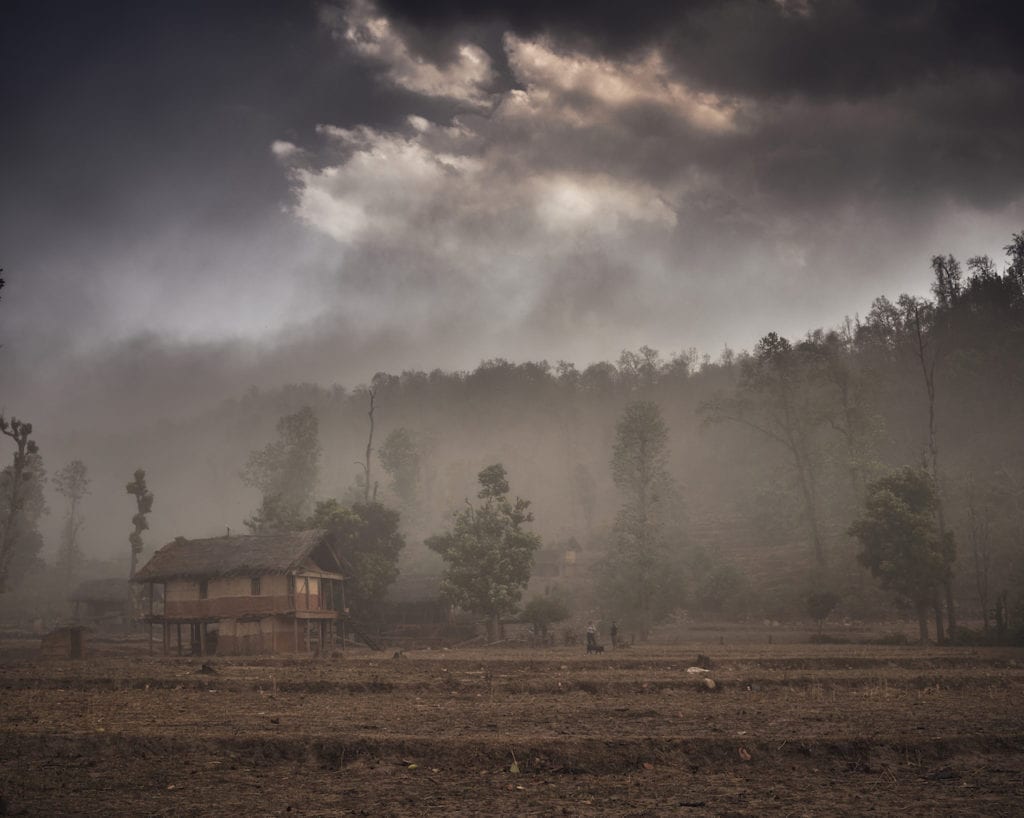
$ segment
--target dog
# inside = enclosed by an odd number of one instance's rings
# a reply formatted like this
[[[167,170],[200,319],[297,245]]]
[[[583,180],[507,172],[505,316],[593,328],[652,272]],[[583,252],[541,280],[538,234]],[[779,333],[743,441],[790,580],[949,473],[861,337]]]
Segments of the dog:
[[[592,644],[588,644],[586,650],[587,654],[594,653],[598,653],[602,654],[606,651],[603,645]]]

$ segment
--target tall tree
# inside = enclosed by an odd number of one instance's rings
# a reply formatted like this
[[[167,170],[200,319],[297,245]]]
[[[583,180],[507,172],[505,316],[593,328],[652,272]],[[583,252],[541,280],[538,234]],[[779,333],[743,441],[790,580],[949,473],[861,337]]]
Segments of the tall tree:
[[[1011,241],[1004,249],[1009,259],[1006,271],[1007,276],[1016,284],[1017,295],[1018,299],[1024,299],[1024,229],[1019,233],[1013,234]]]
[[[935,514],[938,498],[933,477],[926,470],[904,467],[868,485],[864,514],[850,526],[849,533],[860,541],[862,550],[857,559],[881,582],[883,588],[895,593],[914,608],[918,618],[921,642],[928,640],[927,612],[950,575],[955,549],[952,533],[940,533]]]
[[[37,444],[31,437],[33,430],[32,424],[13,418],[9,421],[0,414],[0,433],[10,438],[15,444],[13,462],[0,475],[0,502],[2,506],[2,531],[0,535],[0,592],[7,591],[12,567],[19,550],[31,549],[34,539],[39,539],[36,524],[40,515],[45,513],[41,485],[44,478]],[[34,495],[38,495],[38,501],[33,503]]]
[[[933,269],[937,278],[933,286],[939,301],[939,309],[928,302],[903,295],[899,302],[906,315],[906,323],[910,328],[914,354],[918,362],[926,395],[928,413],[927,442],[930,470],[935,483],[936,495],[934,510],[940,534],[944,536],[946,528],[944,507],[942,502],[937,431],[936,400],[936,368],[941,357],[940,335],[936,330],[937,320],[945,320],[961,294],[959,262],[951,255],[947,257],[933,257]],[[947,619],[951,636],[956,626],[955,607],[950,574],[944,586]],[[937,602],[936,615],[937,639],[943,641],[941,614],[941,602]]]
[[[602,586],[621,617],[636,623],[642,639],[646,639],[655,620],[678,602],[681,586],[676,556],[670,548],[669,528],[676,496],[668,468],[668,430],[656,403],[649,401],[638,401],[628,405],[617,423],[611,463],[612,477],[623,499],[614,527],[614,543],[601,566]]]
[[[406,428],[400,427],[389,433],[379,451],[379,457],[383,468],[390,478],[390,489],[398,499],[402,507],[407,513],[415,507],[417,498],[416,494],[420,473],[420,454],[411,434]]]
[[[243,483],[261,491],[261,505],[254,515],[244,523],[255,533],[295,530],[301,529],[311,510],[318,474],[321,451],[317,418],[309,406],[305,406],[295,413],[281,417],[276,426],[278,439],[251,453],[241,474]]]
[[[371,470],[373,447],[373,440],[375,425],[374,415],[375,411],[376,387],[372,387],[366,390],[369,398],[369,408],[368,412],[369,424],[368,436],[364,461],[356,463],[362,467],[362,473],[357,480],[357,485],[362,488],[364,502],[376,501],[377,489],[377,484],[373,483],[371,496]]]
[[[136,573],[138,560],[143,548],[143,542],[142,533],[149,528],[147,516],[152,510],[154,499],[154,494],[148,490],[145,470],[140,468],[135,471],[132,482],[126,485],[126,493],[134,496],[136,501],[136,511],[132,518],[133,530],[129,537],[131,552],[130,578],[134,578]]]
[[[739,384],[733,395],[702,404],[701,411],[709,422],[731,421],[747,426],[782,446],[788,455],[796,477],[816,561],[819,566],[825,563],[824,542],[820,524],[819,493],[819,453],[816,438],[817,431],[834,413],[834,408],[823,401],[820,387],[822,358],[813,344],[801,344],[794,348],[789,341],[773,332],[759,341],[752,356],[742,361]]]
[[[79,542],[79,536],[84,523],[80,509],[81,501],[88,492],[89,480],[86,465],[80,460],[73,460],[54,475],[54,485],[58,493],[65,498],[67,505],[58,556],[58,564],[64,573],[66,581],[70,584],[81,563],[81,550]]]
[[[468,611],[486,616],[488,620],[488,635],[493,640],[500,631],[500,618],[514,612],[530,577],[534,554],[541,545],[540,537],[522,527],[533,520],[529,501],[518,497],[513,501],[509,499],[510,488],[505,468],[499,462],[483,470],[478,474],[480,504],[474,505],[467,500],[465,509],[455,513],[451,531],[429,538],[425,544],[445,561],[442,590],[448,601]]]

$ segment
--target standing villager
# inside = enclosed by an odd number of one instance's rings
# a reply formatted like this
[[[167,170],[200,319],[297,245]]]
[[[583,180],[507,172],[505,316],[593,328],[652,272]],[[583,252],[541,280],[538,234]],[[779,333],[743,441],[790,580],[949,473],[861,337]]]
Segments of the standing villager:
[[[589,651],[597,646],[596,637],[596,624],[591,620],[588,624],[586,631],[586,644]]]

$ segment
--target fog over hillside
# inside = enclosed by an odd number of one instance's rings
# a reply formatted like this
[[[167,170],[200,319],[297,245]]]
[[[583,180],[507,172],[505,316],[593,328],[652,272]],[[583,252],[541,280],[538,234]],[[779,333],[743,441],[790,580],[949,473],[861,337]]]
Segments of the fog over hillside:
[[[141,466],[156,497],[144,554],[173,539],[244,530],[262,497],[240,477],[251,455],[276,440],[278,420],[309,406],[320,428],[315,500],[351,498],[367,445],[369,390],[375,391],[374,475],[382,500],[403,512],[407,569],[439,571],[439,558],[423,546],[477,490],[478,471],[502,462],[514,493],[533,501],[534,529],[551,549],[573,540],[597,562],[614,547],[623,496],[611,473],[617,426],[631,403],[654,402],[666,424],[674,509],[666,529],[683,567],[677,608],[717,607],[730,615],[772,615],[825,576],[861,615],[879,600],[848,529],[863,509],[866,487],[893,468],[927,466],[958,544],[954,589],[963,606],[979,608],[980,551],[992,594],[1024,591],[1024,386],[1020,235],[1024,225],[1024,78],[1019,11],[1004,4],[815,2],[561,3],[257,2],[245,4],[70,4],[57,15],[33,2],[11,4],[0,39],[10,67],[1,79],[8,125],[0,134],[4,184],[0,196],[0,412],[30,422],[50,483],[28,556],[55,563],[66,521],[53,476],[74,459],[89,467],[80,544],[86,559],[127,561],[133,503],[124,486]],[[403,429],[420,458],[413,500],[397,496],[378,456],[387,435]]]

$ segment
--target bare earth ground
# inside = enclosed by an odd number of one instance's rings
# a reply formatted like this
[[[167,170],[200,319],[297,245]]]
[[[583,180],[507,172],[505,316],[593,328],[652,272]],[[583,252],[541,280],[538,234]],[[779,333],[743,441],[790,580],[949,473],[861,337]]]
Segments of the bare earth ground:
[[[200,674],[197,658],[107,654],[77,662],[39,660],[25,646],[0,645],[0,787],[8,814],[39,815],[689,815],[1022,815],[1024,806],[1024,650],[943,648],[783,645],[644,647],[587,657],[581,648],[410,651],[402,658],[360,650],[330,659],[215,658],[215,674]],[[685,672],[699,651],[712,654],[719,692],[700,693],[698,676]]]

